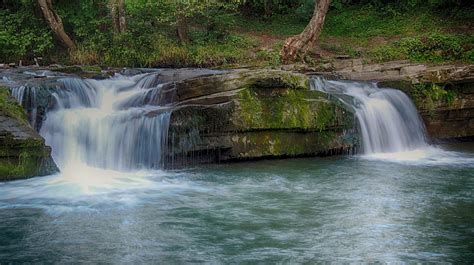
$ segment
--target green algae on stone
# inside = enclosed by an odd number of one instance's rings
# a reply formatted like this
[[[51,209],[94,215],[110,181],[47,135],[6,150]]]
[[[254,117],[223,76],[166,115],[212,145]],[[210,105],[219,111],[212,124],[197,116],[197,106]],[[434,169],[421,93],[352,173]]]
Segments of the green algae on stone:
[[[180,81],[168,90],[169,97],[179,102],[179,107],[172,112],[168,139],[168,159],[178,164],[180,160],[188,161],[195,159],[208,162],[273,157],[320,155],[331,153],[338,153],[352,148],[354,141],[345,136],[353,130],[355,123],[354,115],[342,106],[327,99],[327,95],[321,92],[309,90],[309,76],[278,70],[264,70],[248,71],[248,70],[217,74]],[[170,94],[174,91],[175,95]]]
[[[240,111],[235,115],[240,116],[241,126],[245,128],[264,129],[313,129],[322,130],[336,122],[337,118],[336,106],[322,97],[319,93],[306,90],[286,89],[274,89],[270,91],[253,88],[248,88],[239,92],[239,100]]]
[[[232,138],[233,146],[232,150],[234,159],[243,159],[267,157],[292,157],[308,155],[323,154],[333,150],[347,148],[351,146],[344,144],[339,133],[333,131],[317,132],[298,132],[276,131],[253,131],[251,132],[244,132],[235,134]]]
[[[3,87],[0,87],[0,115],[4,115],[18,120],[21,121],[26,124],[27,123],[27,119],[26,114],[22,108],[15,100],[15,99],[10,96],[10,93],[8,89]]]
[[[58,171],[50,155],[51,149],[44,145],[44,140],[28,124],[25,112],[22,108],[10,95],[7,89],[0,88],[0,180],[8,180],[21,179],[36,176],[47,175]]]

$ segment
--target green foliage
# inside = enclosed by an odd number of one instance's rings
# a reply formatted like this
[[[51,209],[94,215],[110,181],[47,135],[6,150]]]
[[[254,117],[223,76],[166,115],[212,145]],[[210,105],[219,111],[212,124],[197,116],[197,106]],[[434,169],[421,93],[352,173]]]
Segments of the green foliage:
[[[399,59],[404,58],[404,56],[401,50],[391,46],[381,46],[376,48],[372,51],[372,55],[376,62],[381,62],[395,60]]]
[[[306,25],[308,21],[302,22],[296,15],[289,15],[287,16],[275,16],[265,20],[258,19],[254,19],[243,17],[238,17],[236,23],[236,27],[245,30],[254,32],[260,34],[268,34],[279,37],[286,37],[298,34],[302,32]]]
[[[439,62],[447,60],[450,61],[458,60],[462,59],[463,48],[462,47],[462,40],[460,37],[449,35],[434,34],[429,36],[420,38],[409,38],[403,39],[397,44],[408,58],[414,61],[424,61]]]
[[[0,15],[1,19],[0,28],[0,62],[5,62],[22,60],[31,60],[37,56],[41,56],[53,47],[53,40],[49,30],[42,25],[41,21],[36,18],[31,7],[21,5],[19,10],[15,10],[15,12],[0,9]]]
[[[244,3],[242,8],[245,14],[260,17],[268,18],[274,15],[278,15],[291,13],[294,10],[303,4],[307,0],[247,0],[242,2]]]
[[[87,0],[83,0],[81,1],[58,1],[55,4],[56,11],[63,19],[64,26],[66,31],[69,32],[76,41],[84,44],[93,45],[104,45],[110,40],[111,30],[111,18],[107,16],[108,12],[107,1]]]
[[[296,9],[296,13],[300,19],[304,21],[308,21],[310,20],[312,16],[314,11],[315,1],[313,0],[303,0],[300,6]]]
[[[148,38],[135,38],[129,33],[114,36],[112,44],[109,48],[101,50],[97,50],[81,46],[71,54],[71,62],[75,64],[96,64],[108,66],[154,67],[210,67],[241,62],[246,59],[246,54],[251,42],[246,38],[235,35],[228,36],[226,40],[220,41],[209,39],[209,37],[204,35],[195,35],[196,39],[189,43],[181,44],[178,40],[174,40],[165,35],[159,33],[148,36]]]
[[[456,91],[452,90],[448,90],[443,87],[436,84],[415,84],[411,92],[412,95],[415,100],[415,103],[419,108],[424,109],[431,113],[435,110],[436,106],[440,104],[452,104],[457,96]]]
[[[313,12],[315,0],[211,0],[207,1],[191,0],[182,1],[162,0],[125,0],[128,32],[119,34],[113,31],[109,0],[54,1],[54,8],[61,17],[67,32],[77,44],[77,49],[69,55],[53,40],[52,35],[33,0],[12,1],[7,0],[0,3],[0,13],[2,20],[0,27],[0,62],[30,60],[38,55],[46,58],[45,62],[141,67],[169,67],[192,66],[210,67],[237,64],[249,64],[261,66],[275,66],[281,64],[279,53],[282,43],[287,37],[298,34],[304,29]],[[352,57],[368,57],[377,61],[383,61],[406,58],[417,62],[435,62],[454,61],[473,62],[474,52],[473,37],[457,33],[462,24],[469,28],[473,20],[472,3],[462,0],[384,0],[333,0],[321,37],[321,47],[335,54],[346,54]],[[185,43],[178,41],[176,32],[178,21],[184,21],[188,30],[189,41]],[[439,10],[446,7],[451,9],[449,21]],[[315,65],[321,64],[318,58],[307,58],[306,62]],[[442,34],[452,28],[454,33]]]
[[[276,50],[261,50],[256,53],[256,55],[257,59],[266,63],[267,66],[276,66],[281,64],[281,60],[279,52],[279,50],[275,51]]]
[[[340,10],[335,10],[327,15],[322,35],[324,36],[357,37],[362,38],[368,38],[378,36],[394,36],[402,34],[411,34],[426,30],[426,28],[431,28],[435,27],[441,23],[439,19],[425,12],[421,12],[413,13],[394,10],[388,14],[379,11],[375,8],[371,6],[363,6],[359,7],[350,7]]]
[[[472,48],[474,45],[474,38],[461,35],[452,35],[435,33],[430,35],[404,38],[394,43],[376,48],[373,52],[372,56],[378,61],[385,61],[397,59],[409,59],[416,62],[434,62],[457,61],[474,62],[474,59],[472,53]]]

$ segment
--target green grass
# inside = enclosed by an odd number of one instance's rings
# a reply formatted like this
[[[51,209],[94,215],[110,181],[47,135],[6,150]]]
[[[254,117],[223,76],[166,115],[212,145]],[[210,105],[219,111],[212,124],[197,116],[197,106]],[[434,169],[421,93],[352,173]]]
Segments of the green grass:
[[[165,35],[156,34],[151,36],[149,42],[144,44],[138,42],[130,36],[124,36],[118,40],[116,44],[106,49],[95,49],[94,47],[82,46],[76,51],[72,53],[70,63],[77,64],[100,65],[108,66],[153,67],[214,67],[218,66],[244,62],[248,60],[247,54],[252,44],[252,40],[248,37],[237,35],[230,35],[224,40],[217,40],[198,38],[194,39],[189,43],[182,44],[176,40]]]
[[[335,37],[345,37],[370,38],[380,36],[388,37],[400,35],[408,36],[422,32],[437,30],[442,26],[443,22],[441,18],[433,15],[429,10],[419,10],[415,13],[410,13],[406,12],[402,13],[396,10],[381,12],[369,6],[358,8],[347,8],[339,11],[329,12],[326,19],[322,35],[326,37],[330,36]]]
[[[372,51],[372,55],[376,61],[387,61],[397,59],[408,59],[414,62],[428,62],[433,63],[456,62],[474,63],[474,37],[460,34],[448,34],[434,33],[427,35],[422,35],[414,37],[403,38],[398,41],[385,45],[376,48]]]
[[[369,7],[351,8],[330,12],[327,16],[321,38],[321,46],[325,49],[336,54],[347,54],[354,58],[360,57],[377,62],[405,59],[415,62],[429,63],[474,62],[474,44],[473,37],[465,30],[474,24],[468,19],[473,15],[466,13],[462,13],[455,17],[445,18],[442,14],[437,14],[430,10],[419,9],[415,12],[409,12],[401,13],[396,10],[391,9],[381,12]]]

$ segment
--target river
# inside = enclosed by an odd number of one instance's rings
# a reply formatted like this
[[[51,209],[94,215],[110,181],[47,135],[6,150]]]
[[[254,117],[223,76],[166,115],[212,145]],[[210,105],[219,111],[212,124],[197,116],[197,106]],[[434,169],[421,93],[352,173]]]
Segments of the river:
[[[53,149],[53,157],[61,170],[60,174],[0,184],[0,261],[7,263],[33,262],[38,263],[264,263],[287,262],[291,263],[336,262],[446,262],[459,264],[472,263],[474,258],[474,143],[461,143],[438,146],[430,145],[422,121],[409,97],[397,90],[380,88],[374,83],[324,80],[316,77],[312,79],[312,89],[321,91],[353,111],[359,123],[362,142],[360,154],[350,156],[260,161],[200,166],[180,170],[160,171],[167,142],[170,110],[166,105],[159,106],[162,84],[156,84],[155,73],[132,76],[119,75],[105,80],[86,80],[68,77],[60,79],[63,88],[51,88],[55,103],[47,113],[39,132]],[[25,96],[29,98],[31,113],[36,116],[36,88],[12,87],[12,93],[20,103]]]
[[[274,160],[205,166],[179,171],[142,171],[133,174],[87,168],[57,175],[0,184],[0,261],[5,262],[54,262],[133,263],[230,262],[243,263],[287,261],[294,262],[338,261],[391,262],[434,262],[471,263],[474,259],[474,144],[462,144],[443,146],[444,151],[433,149],[392,157],[377,158],[366,156]]]

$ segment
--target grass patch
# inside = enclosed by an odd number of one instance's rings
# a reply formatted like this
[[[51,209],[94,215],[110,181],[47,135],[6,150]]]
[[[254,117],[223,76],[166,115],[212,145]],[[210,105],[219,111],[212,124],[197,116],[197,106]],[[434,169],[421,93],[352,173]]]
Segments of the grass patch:
[[[453,62],[460,62],[473,63],[474,61],[473,51],[474,47],[474,37],[470,36],[434,33],[430,35],[404,38],[395,42],[375,48],[372,52],[372,57],[377,61],[386,61],[398,59],[408,59],[414,62],[430,62],[434,63]]]
[[[141,43],[129,35],[124,35],[118,38],[113,46],[106,49],[97,49],[94,47],[81,47],[72,54],[70,63],[77,64],[100,65],[121,67],[119,66],[142,67],[213,67],[228,64],[243,62],[249,59],[248,54],[248,50],[252,43],[251,39],[237,35],[232,35],[223,41],[200,39],[196,39],[189,43],[183,44],[164,35],[158,34],[151,36],[145,43]]]

